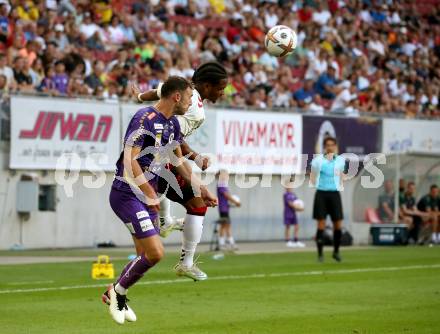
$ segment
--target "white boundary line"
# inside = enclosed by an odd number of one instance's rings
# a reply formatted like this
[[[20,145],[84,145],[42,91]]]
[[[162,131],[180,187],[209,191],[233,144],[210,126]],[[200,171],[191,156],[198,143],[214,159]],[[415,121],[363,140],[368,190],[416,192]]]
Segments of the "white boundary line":
[[[239,280],[257,278],[289,277],[298,276],[314,276],[340,274],[360,273],[377,272],[391,272],[411,270],[432,269],[440,269],[440,264],[434,264],[432,265],[415,265],[411,266],[389,267],[365,268],[350,269],[330,270],[321,270],[300,272],[272,273],[268,273],[241,275],[216,276],[209,278],[209,281],[232,280]],[[58,291],[93,288],[103,288],[109,285],[107,284],[101,284],[79,285],[55,287],[47,287],[27,289],[0,290],[0,294],[29,293],[35,292]],[[159,285],[164,284],[187,283],[193,282],[188,279],[171,279],[169,280],[159,280],[139,282],[137,285]]]
[[[25,285],[42,284],[51,284],[56,283],[52,280],[47,280],[45,281],[30,281],[12,282],[6,284],[9,285],[14,285],[16,286],[21,285]]]

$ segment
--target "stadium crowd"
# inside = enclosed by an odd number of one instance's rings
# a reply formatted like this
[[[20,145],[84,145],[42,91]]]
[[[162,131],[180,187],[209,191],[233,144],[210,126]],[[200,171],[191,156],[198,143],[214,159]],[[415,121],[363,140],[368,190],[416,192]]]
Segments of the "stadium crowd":
[[[317,114],[342,111],[347,114],[357,115],[359,111],[384,114],[394,112],[409,118],[417,116],[439,117],[440,71],[440,12],[435,0],[425,2],[425,11],[414,1],[371,0],[357,1],[339,0],[269,1],[247,0],[173,0],[169,1],[113,0],[86,1],[82,0],[0,0],[0,89],[4,92],[24,92],[71,96],[91,96],[110,101],[131,98],[130,81],[137,82],[142,90],[154,88],[169,75],[192,76],[193,68],[206,61],[217,60],[227,67],[231,79],[226,91],[225,103],[235,107],[272,108],[287,108],[298,107]],[[294,29],[298,35],[298,47],[292,55],[284,59],[271,57],[264,49],[264,33],[275,24],[284,24]]]

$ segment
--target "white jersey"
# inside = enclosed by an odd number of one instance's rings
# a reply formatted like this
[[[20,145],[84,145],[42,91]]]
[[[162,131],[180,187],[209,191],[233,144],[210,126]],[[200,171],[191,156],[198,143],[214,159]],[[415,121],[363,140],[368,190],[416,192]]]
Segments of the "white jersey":
[[[184,138],[188,137],[197,129],[202,125],[205,119],[205,113],[204,109],[203,102],[199,93],[196,89],[193,89],[192,101],[191,105],[188,110],[184,115],[176,115],[179,122],[181,128],[181,132]]]

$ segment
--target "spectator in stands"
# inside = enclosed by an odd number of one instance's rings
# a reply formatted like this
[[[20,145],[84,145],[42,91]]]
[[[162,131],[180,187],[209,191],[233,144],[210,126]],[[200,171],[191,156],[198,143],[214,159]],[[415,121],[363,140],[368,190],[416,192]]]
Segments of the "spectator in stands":
[[[427,217],[427,215],[417,209],[416,204],[416,200],[414,196],[416,190],[414,182],[408,182],[406,190],[402,196],[400,196],[399,201],[400,211],[399,215],[404,221],[408,225],[409,233],[409,237],[415,242],[413,243],[418,243],[419,233],[423,217]]]
[[[65,70],[65,65],[63,61],[60,60],[55,63],[55,74],[53,77],[53,81],[55,85],[55,89],[57,90],[59,94],[63,95],[67,94],[67,90],[69,82],[69,78]]]
[[[83,21],[81,25],[80,26],[80,31],[86,40],[87,39],[93,36],[95,33],[100,31],[100,27],[95,23],[93,22],[92,17],[92,13],[87,11],[84,15]]]
[[[161,37],[163,44],[164,42],[164,46],[170,50],[172,50],[172,48],[177,47],[179,43],[179,39],[177,34],[175,31],[175,25],[173,21],[169,20],[165,25],[165,30],[163,30],[160,34],[160,39]]]
[[[293,97],[299,107],[305,109],[312,103],[315,92],[313,88],[313,81],[310,79],[305,81],[304,86],[300,88],[296,91],[294,92]]]
[[[55,75],[55,67],[52,65],[48,66],[45,71],[45,76],[40,85],[39,90],[44,93],[51,95],[59,95],[56,85],[53,79]]]
[[[7,64],[7,59],[5,55],[6,54],[0,53],[0,74],[5,75],[5,76],[7,80],[7,84],[8,86],[12,84],[14,80],[14,72]]]
[[[20,19],[24,21],[37,21],[39,17],[39,11],[37,7],[34,3],[33,1],[25,0],[21,0],[20,2],[19,0],[19,5],[17,7],[17,13]]]
[[[0,3],[0,49],[3,50],[5,49],[11,32],[8,15],[10,7],[8,2],[5,1],[7,0],[2,0]]]
[[[320,116],[324,115],[325,110],[323,106],[322,107],[321,97],[317,94],[315,95],[314,95],[312,103],[309,105],[307,110],[309,114]]]
[[[14,66],[13,70],[14,74],[14,79],[17,84],[17,89],[20,91],[25,92],[29,92],[33,91],[32,81],[32,77],[30,76],[28,67],[27,66],[26,61],[24,58],[17,56],[14,61]]]
[[[384,183],[384,193],[379,196],[378,207],[378,215],[382,223],[390,223],[394,222],[395,216],[394,217],[395,211],[394,187],[392,181],[386,180]]]
[[[337,84],[336,75],[335,77],[336,71],[335,67],[330,66],[327,71],[319,76],[318,80],[315,84],[314,89],[320,96],[326,99],[330,99],[330,100],[334,99],[338,91],[336,84]]]
[[[93,71],[90,75],[85,78],[85,82],[90,89],[94,91],[98,86],[103,86],[103,81],[102,83],[101,77],[104,73],[105,67],[104,63],[101,61],[95,61],[93,65]]]
[[[69,41],[65,33],[64,32],[64,26],[61,24],[56,24],[54,29],[55,31],[55,41],[59,47],[59,48],[63,50],[67,48],[69,45]]]
[[[431,240],[432,244],[436,244],[440,243],[440,232],[439,228],[440,208],[440,204],[439,189],[437,185],[432,185],[430,188],[430,192],[419,200],[417,207],[418,210],[427,214],[424,220],[425,225],[431,233]]]
[[[341,90],[336,96],[332,103],[330,111],[335,112],[342,112],[347,115],[354,116],[358,116],[360,112],[356,109],[357,105],[357,100],[356,87],[347,80],[341,84]]]
[[[122,20],[122,23],[120,24],[120,28],[122,32],[124,42],[136,42],[135,33],[135,32],[132,26],[133,26],[133,22],[132,18],[128,15],[125,15]]]

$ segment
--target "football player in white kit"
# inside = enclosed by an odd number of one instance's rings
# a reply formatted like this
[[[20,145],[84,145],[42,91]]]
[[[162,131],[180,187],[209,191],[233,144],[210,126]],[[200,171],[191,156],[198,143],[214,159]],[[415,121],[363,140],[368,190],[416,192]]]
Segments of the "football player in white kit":
[[[220,64],[216,62],[207,62],[198,67],[193,74],[192,81],[194,86],[191,106],[185,114],[177,117],[180,125],[183,138],[187,138],[197,129],[201,126],[205,119],[205,115],[203,101],[208,100],[214,103],[223,96],[226,87],[228,82],[228,76],[224,67]],[[208,277],[194,262],[194,256],[197,245],[200,241],[202,235],[204,214],[196,215],[186,215],[185,221],[177,219],[171,216],[170,209],[170,200],[165,198],[161,201],[160,208],[160,228],[162,237],[166,237],[174,230],[183,230],[183,237],[181,255],[179,262],[175,267],[176,274],[180,276],[185,276],[196,281],[204,280]],[[194,161],[204,172],[209,166],[209,158],[201,155],[190,148],[185,141],[181,145],[183,155]],[[133,86],[133,91],[139,102],[152,101],[158,100],[161,96],[160,92],[161,86],[159,85],[158,89],[142,92],[135,86]]]

